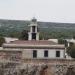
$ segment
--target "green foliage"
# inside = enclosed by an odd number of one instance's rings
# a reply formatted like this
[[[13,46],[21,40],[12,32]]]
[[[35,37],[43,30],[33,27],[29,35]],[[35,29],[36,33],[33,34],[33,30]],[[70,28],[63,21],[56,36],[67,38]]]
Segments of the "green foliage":
[[[28,31],[27,30],[23,30],[20,35],[20,39],[23,40],[28,40]]]
[[[61,44],[65,44],[66,40],[62,39],[58,39],[58,43]]]
[[[5,44],[5,39],[1,36],[0,37],[0,48],[4,42]]]
[[[40,32],[39,39],[42,40],[44,39],[45,40],[49,39],[49,36],[44,32]]]
[[[68,46],[68,42],[66,40],[62,39],[58,39],[58,44],[64,44],[66,48]]]
[[[14,37],[19,38],[20,36],[20,32],[15,31],[17,32],[13,32],[8,35],[9,37],[13,37],[16,38]]]
[[[75,35],[73,35],[73,39],[75,39]]]
[[[60,44],[64,44],[64,40],[62,39],[58,39],[58,43]]]
[[[54,38],[71,38],[75,36],[74,33],[75,35],[75,24],[65,23],[58,23],[44,22],[38,22],[38,26],[40,33],[41,31],[40,38],[41,39],[45,38],[43,39]],[[24,21],[20,20],[22,21],[18,20],[0,20],[0,35],[8,37],[7,36],[15,37],[19,37],[21,35],[17,33],[19,33],[23,31],[24,30],[28,30],[29,29],[28,26],[30,23],[29,21]]]
[[[72,57],[73,58],[75,58],[75,44],[71,45],[67,48],[67,51],[68,55]]]

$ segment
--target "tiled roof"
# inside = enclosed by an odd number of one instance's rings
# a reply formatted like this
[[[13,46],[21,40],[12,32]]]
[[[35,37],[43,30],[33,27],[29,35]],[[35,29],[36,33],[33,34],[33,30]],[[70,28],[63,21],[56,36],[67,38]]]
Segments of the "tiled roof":
[[[36,41],[34,40],[28,41],[19,40],[12,42],[8,43],[4,43],[3,46],[3,47],[8,48],[24,48],[29,49],[36,48],[40,49],[44,48],[45,49],[46,48],[48,48],[46,49],[51,48],[64,49],[66,47],[64,45],[58,44],[52,41],[44,40],[40,40]]]
[[[54,41],[42,40],[36,40],[38,41],[34,40],[27,40],[29,41],[21,40],[17,40],[13,42],[8,43],[11,44],[19,44],[32,45],[57,45],[57,43],[53,42]]]

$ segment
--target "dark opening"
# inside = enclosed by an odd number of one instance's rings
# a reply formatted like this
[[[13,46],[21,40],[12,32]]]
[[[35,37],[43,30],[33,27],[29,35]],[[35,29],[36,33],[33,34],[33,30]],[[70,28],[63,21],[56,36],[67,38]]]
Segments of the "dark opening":
[[[44,51],[44,57],[48,57],[48,51],[46,51],[48,50]]]
[[[32,39],[36,40],[36,33],[32,33]]]
[[[32,26],[32,32],[35,32],[35,26]]]
[[[33,50],[33,58],[37,58],[37,51],[35,50]]]
[[[60,57],[60,51],[56,51],[56,57]]]

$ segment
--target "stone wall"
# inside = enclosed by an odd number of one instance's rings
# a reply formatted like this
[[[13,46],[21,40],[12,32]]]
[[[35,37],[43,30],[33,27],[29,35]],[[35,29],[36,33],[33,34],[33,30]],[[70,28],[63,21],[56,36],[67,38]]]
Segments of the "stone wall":
[[[73,72],[74,70],[74,75],[75,75],[75,60],[65,59],[34,59],[26,60],[25,58],[24,63],[27,63],[28,65],[28,63],[32,65],[38,65],[40,67],[39,65],[45,65],[49,67],[46,69],[44,74],[46,75],[67,75],[67,72],[70,68],[72,72],[72,69],[74,69]],[[47,74],[45,74],[45,73],[46,73]],[[71,74],[70,73],[70,75],[71,75]]]
[[[12,63],[12,62],[7,63],[3,62],[4,63],[0,62],[0,74],[3,75],[75,75],[75,61],[74,60],[60,59],[32,59],[28,60],[30,59],[24,59],[26,60],[21,60],[23,61],[19,63],[17,62]]]
[[[0,61],[3,60],[9,60],[16,61],[20,61],[22,57],[22,52],[20,51],[0,51]]]

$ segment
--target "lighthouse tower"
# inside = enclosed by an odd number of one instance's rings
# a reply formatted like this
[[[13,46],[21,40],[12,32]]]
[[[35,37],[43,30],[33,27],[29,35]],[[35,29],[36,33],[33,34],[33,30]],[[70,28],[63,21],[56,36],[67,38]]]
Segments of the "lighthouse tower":
[[[33,18],[31,21],[30,26],[29,24],[30,28],[30,32],[28,34],[28,40],[39,40],[39,34],[38,30],[37,19]]]

